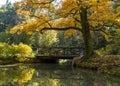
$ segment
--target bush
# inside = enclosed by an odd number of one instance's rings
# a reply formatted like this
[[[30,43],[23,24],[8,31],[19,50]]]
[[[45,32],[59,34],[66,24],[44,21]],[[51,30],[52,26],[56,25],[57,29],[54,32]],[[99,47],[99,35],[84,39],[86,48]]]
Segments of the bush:
[[[101,48],[97,50],[96,51],[98,55],[120,55],[120,46],[117,46],[113,44],[108,44],[110,45],[105,46],[107,47]]]
[[[29,46],[25,44],[21,43],[17,45],[13,44],[10,45],[5,43],[0,43],[0,59],[5,59],[3,60],[7,59],[6,60],[12,59],[10,60],[15,60],[19,62],[22,62],[27,61],[34,57],[34,55],[32,51],[32,48]]]
[[[34,57],[34,55],[32,51],[32,48],[29,46],[25,44],[21,43],[17,46],[17,50],[15,46],[15,50],[16,54],[15,54],[17,58],[16,59],[21,62],[28,60],[29,60],[30,57]]]
[[[112,46],[108,45],[106,47],[98,49],[97,51],[96,49],[96,53],[99,55],[110,55],[113,50]]]
[[[4,59],[5,58],[9,57],[9,53],[10,47],[8,44],[4,43],[0,43],[0,58]]]

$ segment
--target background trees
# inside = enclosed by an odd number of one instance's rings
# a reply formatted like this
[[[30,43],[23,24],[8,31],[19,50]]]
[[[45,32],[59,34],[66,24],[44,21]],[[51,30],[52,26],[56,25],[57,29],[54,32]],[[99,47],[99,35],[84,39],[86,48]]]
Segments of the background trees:
[[[31,45],[33,40],[32,39],[32,35],[27,35],[26,33],[16,34],[18,33],[12,34],[10,34],[10,28],[11,28],[16,25],[24,21],[21,17],[22,16],[17,15],[16,11],[17,9],[14,5],[9,2],[5,2],[7,3],[1,7],[0,8],[0,42],[5,42],[11,44],[12,43],[19,44],[21,42],[28,44],[30,44],[29,41],[30,43],[31,41]]]
[[[57,32],[55,31],[47,31],[42,34],[37,32],[38,33],[35,33],[34,39],[35,37],[34,46],[37,47],[47,47],[56,46],[56,45],[59,41],[57,37]]]
[[[43,1],[35,0],[28,0],[24,1],[24,0],[23,1],[16,3],[16,5],[19,9],[17,11],[18,14],[23,15],[25,16],[23,17],[30,19],[31,22],[26,21],[26,23],[23,23],[16,26],[11,29],[11,33],[18,32],[24,32],[24,31],[28,33],[38,32],[42,32],[45,30],[67,30],[66,33],[68,35],[76,35],[78,30],[79,31],[80,31],[82,35],[84,42],[84,47],[85,55],[86,59],[90,57],[94,54],[94,50],[93,41],[91,35],[91,33],[96,32],[100,32],[100,34],[104,35],[105,38],[107,38],[110,36],[108,28],[110,27],[119,28],[119,6],[118,6],[116,5],[114,1],[106,0],[88,0],[90,1],[82,0],[48,0],[50,1],[42,0]],[[21,29],[18,27],[22,27]],[[115,7],[114,7],[115,5],[117,6]]]
[[[40,46],[83,46],[85,54],[86,59],[90,57],[94,54],[94,50],[95,50],[99,49],[99,53],[109,54],[118,54],[115,52],[119,51],[119,43],[120,42],[117,42],[119,38],[119,20],[120,16],[119,9],[120,9],[119,5],[119,1],[113,1],[105,0],[107,1],[99,0],[100,1],[92,0],[87,1],[85,0],[56,0],[52,0],[48,1],[44,0],[40,1],[36,0],[24,0],[16,3],[13,5],[9,3],[8,3],[0,8],[0,26],[1,30],[0,35],[1,35],[0,40],[0,42],[3,42],[19,44],[21,42],[32,45],[37,47]],[[107,52],[109,51],[105,51],[105,47],[107,48],[106,50],[108,50],[108,45],[109,47],[114,46],[118,46],[118,47],[114,48],[115,49],[112,48],[109,53],[105,53],[101,51],[103,51]],[[55,30],[57,31],[52,31]]]

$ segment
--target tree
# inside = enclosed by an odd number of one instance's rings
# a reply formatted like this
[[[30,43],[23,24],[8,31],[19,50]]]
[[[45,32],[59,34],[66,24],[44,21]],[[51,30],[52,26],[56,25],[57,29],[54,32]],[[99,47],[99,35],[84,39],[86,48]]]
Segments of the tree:
[[[12,43],[19,44],[21,42],[28,44],[31,44],[32,46],[33,40],[32,38],[34,37],[31,35],[29,35],[25,33],[19,34],[15,34],[11,35],[9,32],[10,28],[11,28],[16,25],[20,23],[21,22],[23,22],[23,19],[21,19],[21,16],[17,15],[16,11],[17,9],[14,5],[13,7],[13,3],[12,5],[11,3],[7,1],[6,4],[0,7],[0,42],[3,42],[11,44]]]
[[[76,47],[81,47],[82,48],[83,44],[83,41],[81,33],[79,31],[75,36],[73,35],[69,35],[71,36],[67,35],[70,34],[66,32],[68,31],[58,31],[57,36],[59,40],[58,44],[56,45],[60,47],[62,46],[63,47],[67,47],[71,46]],[[64,36],[64,34],[65,34],[65,35]],[[81,50],[82,50],[82,49],[81,49]]]
[[[119,55],[120,53],[120,29],[118,29],[114,31],[113,32],[114,28],[113,28],[111,32],[113,35],[114,36],[109,37],[107,43],[107,45],[97,50],[98,54],[103,55],[112,55],[110,54],[115,55]]]
[[[11,3],[7,2],[6,4],[1,7],[0,8],[0,31],[5,31],[5,29],[9,29],[18,23],[18,17],[16,13],[16,9]]]
[[[18,23],[18,16],[17,16],[15,7],[10,3],[8,2],[6,2],[6,4],[0,7],[0,42],[12,43],[11,42],[11,34],[9,33],[9,29]]]
[[[55,46],[58,42],[59,41],[57,37],[57,32],[55,31],[47,31],[42,34],[37,32],[36,34],[35,32],[34,39],[35,39],[34,42],[34,47],[48,47]]]
[[[80,31],[82,34],[84,42],[84,47],[85,53],[84,60],[86,60],[90,58],[94,55],[94,48],[92,39],[91,34],[91,32],[99,31],[106,36],[106,35],[109,36],[109,34],[106,29],[110,27],[113,27],[118,28],[119,18],[119,14],[117,14],[120,8],[119,7],[119,6],[116,8],[113,7],[114,2],[111,0],[24,0],[22,1],[17,3],[14,5],[18,6],[19,10],[17,10],[18,13],[24,15],[26,15],[24,16],[31,19],[29,20],[34,21],[31,23],[27,22],[24,24],[20,24],[11,29],[11,33],[13,33],[17,31],[25,31],[28,33],[37,31],[42,32],[45,30],[67,30],[67,33],[75,35],[77,32],[76,30]],[[19,28],[21,25],[22,29]]]

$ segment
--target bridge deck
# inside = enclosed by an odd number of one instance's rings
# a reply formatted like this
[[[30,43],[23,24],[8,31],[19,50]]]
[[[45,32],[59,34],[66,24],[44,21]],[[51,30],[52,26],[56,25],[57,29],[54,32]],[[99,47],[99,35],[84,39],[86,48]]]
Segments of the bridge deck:
[[[37,54],[36,55],[37,59],[50,59],[54,60],[61,59],[74,59],[72,58],[80,56],[81,48],[82,47],[42,47],[40,48],[41,47],[37,48]]]
[[[65,55],[57,56],[53,55],[49,56],[45,55],[47,56],[43,55],[37,55],[35,56],[39,59],[55,59],[53,60],[62,59],[73,59],[74,57],[78,57],[78,55]]]

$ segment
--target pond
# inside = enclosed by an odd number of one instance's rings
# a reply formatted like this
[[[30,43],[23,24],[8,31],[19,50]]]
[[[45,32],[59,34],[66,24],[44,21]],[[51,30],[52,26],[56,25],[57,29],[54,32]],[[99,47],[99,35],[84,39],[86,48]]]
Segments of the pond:
[[[104,74],[99,73],[95,71],[87,70],[78,68],[74,68],[74,69],[69,65],[50,64],[13,64],[15,65],[1,66],[0,67],[0,86],[120,86],[120,78],[118,77],[111,76]]]

